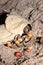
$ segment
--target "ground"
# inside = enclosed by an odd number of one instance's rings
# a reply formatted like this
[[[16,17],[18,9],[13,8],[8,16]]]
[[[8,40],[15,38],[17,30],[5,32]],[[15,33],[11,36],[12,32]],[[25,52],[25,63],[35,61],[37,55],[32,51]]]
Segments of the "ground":
[[[40,36],[43,37],[43,0],[9,0],[9,1],[8,0],[5,0],[3,1],[3,0],[1,0],[1,2],[0,2],[0,13],[3,12],[3,9],[5,11],[6,10],[7,12],[10,12],[10,14],[14,14],[15,11],[19,15],[22,17],[28,20],[29,23],[30,24],[32,25],[32,31],[31,32],[32,32],[32,34],[34,35],[35,39],[37,36]],[[32,46],[31,43],[34,43],[32,42],[31,42],[29,47],[31,49],[31,52],[29,53],[23,51],[24,47],[20,47],[20,48],[16,47],[15,48],[14,47],[10,48],[3,45],[0,45],[0,54],[2,59],[2,63],[0,58],[0,65],[24,65],[25,64],[25,65],[32,65],[33,64],[33,65],[43,65],[43,44],[40,44],[35,42]],[[14,53],[15,51],[20,51],[21,53],[23,53],[23,57],[18,58],[18,60],[17,60],[17,57],[15,57]],[[23,60],[23,58],[26,58],[26,60],[24,62],[21,62]],[[20,61],[20,60],[22,60]],[[20,62],[20,64],[19,63]],[[3,6],[2,6],[3,5]],[[43,42],[42,42],[43,43]],[[24,53],[23,52],[24,52]],[[5,61],[5,62],[4,62]],[[15,64],[16,63],[16,64]]]

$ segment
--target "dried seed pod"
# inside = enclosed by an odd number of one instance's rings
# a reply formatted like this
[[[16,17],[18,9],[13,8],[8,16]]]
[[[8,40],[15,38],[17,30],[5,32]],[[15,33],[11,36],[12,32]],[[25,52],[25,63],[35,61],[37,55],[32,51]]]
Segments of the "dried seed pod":
[[[26,43],[30,41],[28,40],[30,40],[28,36],[26,34],[24,42]]]
[[[28,29],[29,31],[32,30],[32,26],[30,24],[26,24],[28,25]]]
[[[18,34],[19,35],[15,36],[14,40],[17,46],[18,45],[22,42],[22,37]]]
[[[24,36],[23,37],[23,46],[27,47],[25,46],[27,46],[29,41],[30,41],[29,37],[26,35]]]
[[[23,31],[26,35],[27,33],[28,32],[31,30],[32,30],[32,28],[30,24],[26,24],[28,25],[24,27]]]
[[[25,26],[23,30],[24,33],[26,34],[28,31],[28,26]]]
[[[15,35],[14,40],[18,40],[18,39],[20,36],[20,34],[16,34],[18,35]]]
[[[27,35],[23,35],[22,38],[23,42],[25,40],[26,36]]]
[[[23,40],[21,36],[19,36],[18,39],[21,43]]]
[[[17,39],[21,42],[23,42],[22,38]]]

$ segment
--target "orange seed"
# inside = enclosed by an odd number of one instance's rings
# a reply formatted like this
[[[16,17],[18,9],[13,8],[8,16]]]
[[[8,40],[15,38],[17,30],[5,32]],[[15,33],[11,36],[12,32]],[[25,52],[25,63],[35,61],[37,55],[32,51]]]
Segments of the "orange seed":
[[[13,47],[12,46],[11,42],[7,42],[7,44],[5,44],[9,47]]]
[[[31,52],[30,48],[27,48],[26,50],[27,52]]]
[[[17,45],[21,43],[19,42],[21,41],[17,40],[15,42]]]
[[[32,34],[28,32],[27,34],[30,39],[32,36]]]

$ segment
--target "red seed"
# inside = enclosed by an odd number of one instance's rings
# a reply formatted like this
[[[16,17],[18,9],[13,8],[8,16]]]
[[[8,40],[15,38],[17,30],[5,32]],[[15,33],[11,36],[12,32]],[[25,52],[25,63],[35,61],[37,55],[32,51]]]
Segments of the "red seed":
[[[19,52],[15,52],[15,56],[19,57],[20,55],[21,57],[21,53]]]
[[[30,48],[27,48],[26,50],[28,53],[31,52]]]

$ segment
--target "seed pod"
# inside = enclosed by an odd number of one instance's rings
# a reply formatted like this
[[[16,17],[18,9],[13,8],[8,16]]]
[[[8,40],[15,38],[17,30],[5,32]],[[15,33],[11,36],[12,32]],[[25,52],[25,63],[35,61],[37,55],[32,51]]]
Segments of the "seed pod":
[[[24,46],[26,47],[27,46],[30,39],[27,35],[26,35],[22,36],[23,43],[22,41],[23,45]]]
[[[23,30],[24,33],[26,34],[28,31],[28,26],[26,26]]]
[[[21,55],[21,53],[19,52],[15,52],[15,54],[13,54],[17,57],[20,57]]]
[[[27,35],[23,35],[22,38],[23,42],[25,40],[26,36]]]
[[[30,24],[26,24],[28,25],[28,29],[29,31],[32,30],[32,26]]]
[[[23,40],[21,36],[19,36],[18,39],[21,43]]]
[[[15,36],[14,39],[14,40],[18,40],[18,39],[20,36],[20,34],[19,34]]]
[[[30,24],[26,24],[28,25],[24,27],[26,28],[23,29],[23,31],[26,35],[28,31],[29,32],[31,29],[32,31],[32,28]]]
[[[24,42],[26,43],[29,42],[29,38],[26,34]]]

